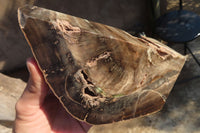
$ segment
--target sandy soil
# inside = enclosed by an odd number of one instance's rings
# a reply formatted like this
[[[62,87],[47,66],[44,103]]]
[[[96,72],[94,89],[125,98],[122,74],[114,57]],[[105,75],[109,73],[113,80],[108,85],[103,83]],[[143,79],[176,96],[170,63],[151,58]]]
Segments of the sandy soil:
[[[200,14],[200,1],[198,0],[183,0],[183,9],[192,11],[198,14]],[[167,4],[168,2],[167,6],[167,10],[169,11],[179,9],[179,0],[167,0]]]

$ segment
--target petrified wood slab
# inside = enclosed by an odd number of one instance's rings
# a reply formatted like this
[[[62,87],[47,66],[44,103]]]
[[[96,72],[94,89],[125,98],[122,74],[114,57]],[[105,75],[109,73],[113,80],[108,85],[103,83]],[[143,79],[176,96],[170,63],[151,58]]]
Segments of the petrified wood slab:
[[[20,26],[29,44],[47,83],[58,99],[59,99],[66,111],[76,118],[92,124],[102,124],[146,115],[160,110],[163,106],[185,62],[185,57],[164,45],[153,39],[144,37],[140,38],[134,37],[122,30],[108,26],[72,16],[41,8],[37,7],[27,7],[19,8],[18,14]]]

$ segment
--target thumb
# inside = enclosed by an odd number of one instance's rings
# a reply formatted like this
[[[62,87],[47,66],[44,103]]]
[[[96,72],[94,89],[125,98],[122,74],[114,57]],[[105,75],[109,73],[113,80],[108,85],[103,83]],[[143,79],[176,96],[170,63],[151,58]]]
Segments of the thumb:
[[[16,109],[20,110],[24,110],[21,108],[24,108],[25,110],[21,112],[24,112],[26,110],[28,111],[28,108],[35,109],[40,108],[43,102],[48,90],[48,87],[44,80],[44,79],[41,73],[39,68],[38,67],[36,62],[33,58],[29,58],[27,61],[27,67],[29,71],[30,75],[29,80],[25,89],[23,93],[16,106]]]

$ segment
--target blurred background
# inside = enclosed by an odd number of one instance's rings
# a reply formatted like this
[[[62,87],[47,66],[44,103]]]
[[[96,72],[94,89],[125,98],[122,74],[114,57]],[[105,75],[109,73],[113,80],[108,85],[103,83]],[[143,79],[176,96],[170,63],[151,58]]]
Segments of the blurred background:
[[[21,94],[25,86],[28,79],[28,73],[26,67],[26,59],[32,56],[30,49],[19,27],[17,17],[17,8],[26,5],[34,5],[46,8],[84,18],[89,20],[94,21],[123,29],[133,35],[139,35],[137,34],[145,31],[146,35],[158,39],[164,43],[168,44],[153,35],[155,19],[170,11],[179,9],[179,0],[84,0],[24,0],[0,0],[0,133],[10,133],[15,115],[14,106],[17,100]],[[173,132],[180,132],[187,133],[191,132],[200,133],[200,103],[199,105],[200,97],[200,68],[193,59],[189,53],[186,63],[178,80],[165,105],[163,110],[161,112],[145,117],[112,124],[92,127],[89,132],[116,132],[114,133],[126,132],[130,133],[135,132],[139,133],[142,132],[149,133],[160,132],[164,133]],[[183,0],[183,8],[194,12],[200,16],[200,0]],[[189,43],[196,57],[200,60],[200,39],[198,38]],[[183,45],[179,44],[170,44],[171,47],[181,53],[183,53]]]

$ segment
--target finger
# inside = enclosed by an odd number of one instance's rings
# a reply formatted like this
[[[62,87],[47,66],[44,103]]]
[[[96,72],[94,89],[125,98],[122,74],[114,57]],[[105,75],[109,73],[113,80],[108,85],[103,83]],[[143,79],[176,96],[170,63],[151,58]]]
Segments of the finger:
[[[20,99],[23,103],[24,107],[26,105],[34,107],[40,107],[43,102],[48,90],[48,88],[40,71],[40,70],[37,65],[36,61],[32,58],[31,58],[27,60],[27,67],[29,71],[30,75],[29,80],[23,94],[22,95]]]

